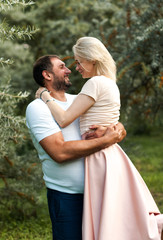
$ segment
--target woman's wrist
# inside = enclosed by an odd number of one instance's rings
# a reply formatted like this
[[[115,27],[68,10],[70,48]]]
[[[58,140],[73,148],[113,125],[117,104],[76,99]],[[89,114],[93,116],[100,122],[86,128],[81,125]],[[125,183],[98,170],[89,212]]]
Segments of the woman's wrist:
[[[50,98],[46,100],[45,103],[48,104],[50,102],[55,100],[52,98]]]
[[[40,97],[46,104],[47,100],[51,99],[51,96],[49,92],[47,91],[43,91],[40,95]]]
[[[43,93],[48,91],[45,87],[40,93],[39,92],[40,90],[40,88],[39,88],[36,93],[36,95],[39,93],[39,98],[42,99],[42,97]]]

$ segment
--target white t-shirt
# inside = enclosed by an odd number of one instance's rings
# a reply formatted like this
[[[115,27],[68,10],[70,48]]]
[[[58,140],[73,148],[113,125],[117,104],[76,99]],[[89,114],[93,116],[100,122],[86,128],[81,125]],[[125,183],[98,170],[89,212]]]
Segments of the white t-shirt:
[[[68,193],[83,193],[84,185],[84,159],[82,158],[76,160],[70,161],[60,164],[51,159],[50,157],[44,150],[39,143],[43,139],[46,137],[56,133],[62,130],[62,133],[65,141],[77,140],[81,140],[79,125],[79,119],[76,120],[68,126],[62,129],[58,125],[54,119],[49,109],[45,103],[41,99],[36,99],[28,105],[26,112],[26,121],[33,143],[35,147],[38,152],[39,157],[42,163],[43,177],[45,183],[48,188]],[[71,104],[76,96],[71,95],[66,93],[67,102],[61,102],[55,99],[55,100],[65,111]]]
[[[80,117],[80,128],[81,134],[82,134],[89,130],[89,127],[94,124],[103,125],[103,126],[107,126],[113,123],[115,124],[118,122],[120,113],[120,95],[118,87],[115,81],[104,76],[95,76],[88,80],[84,85],[80,93],[78,94],[84,94],[89,96],[93,98],[95,101],[94,105],[85,113]]]

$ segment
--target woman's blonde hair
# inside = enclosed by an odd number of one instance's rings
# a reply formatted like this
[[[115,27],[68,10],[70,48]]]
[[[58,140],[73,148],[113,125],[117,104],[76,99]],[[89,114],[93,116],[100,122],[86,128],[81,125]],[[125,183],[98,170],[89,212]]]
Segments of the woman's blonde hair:
[[[99,77],[99,75],[103,75],[107,76],[116,81],[116,65],[111,55],[101,41],[96,38],[92,37],[81,37],[83,38],[79,38],[73,48],[74,55],[75,55],[81,58],[85,59],[89,61],[95,61],[96,65],[96,73]]]

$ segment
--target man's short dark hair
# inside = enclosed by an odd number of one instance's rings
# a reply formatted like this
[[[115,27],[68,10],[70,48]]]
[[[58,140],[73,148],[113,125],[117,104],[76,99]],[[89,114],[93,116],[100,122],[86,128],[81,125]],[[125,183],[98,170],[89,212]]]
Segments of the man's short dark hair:
[[[52,72],[52,68],[53,66],[51,62],[51,59],[54,58],[61,59],[56,55],[46,55],[44,56],[43,56],[37,59],[33,66],[33,77],[36,82],[39,86],[45,87],[44,78],[42,74],[43,71],[46,70],[50,72]]]

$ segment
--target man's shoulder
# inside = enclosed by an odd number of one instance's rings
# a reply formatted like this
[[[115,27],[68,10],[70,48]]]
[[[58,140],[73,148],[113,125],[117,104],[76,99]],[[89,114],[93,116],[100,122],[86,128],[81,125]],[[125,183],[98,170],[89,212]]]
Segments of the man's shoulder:
[[[26,111],[30,109],[31,110],[36,108],[37,109],[43,108],[47,108],[46,104],[40,99],[36,99],[34,100],[28,104],[27,109],[26,107]]]
[[[46,113],[46,114],[50,112],[50,111],[46,104],[40,99],[36,99],[34,100],[28,104],[27,108],[26,109],[26,116],[31,115],[35,114],[34,115],[40,114],[38,115],[42,114],[41,115]]]
[[[36,106],[46,104],[40,99],[36,99],[34,100],[28,104],[27,108],[34,107]]]
[[[42,140],[44,138],[56,133],[60,131],[60,129],[57,123],[55,122],[53,117],[47,105],[40,99],[36,99],[29,103],[26,109],[26,124],[31,134],[31,136],[35,136],[38,142]]]

